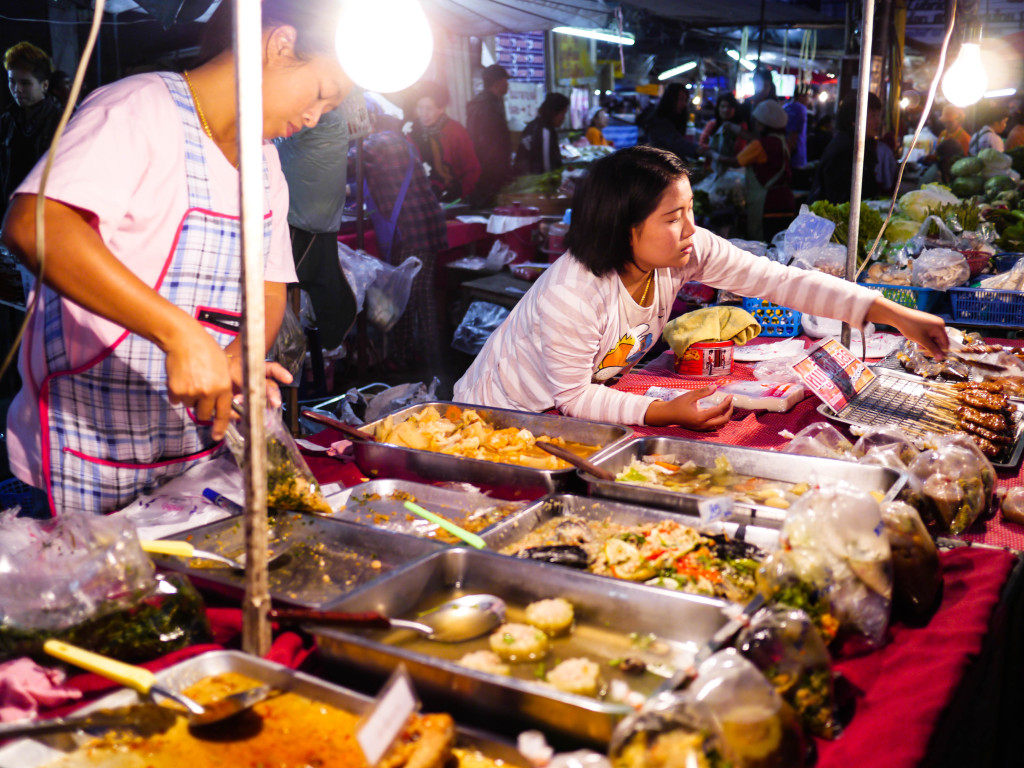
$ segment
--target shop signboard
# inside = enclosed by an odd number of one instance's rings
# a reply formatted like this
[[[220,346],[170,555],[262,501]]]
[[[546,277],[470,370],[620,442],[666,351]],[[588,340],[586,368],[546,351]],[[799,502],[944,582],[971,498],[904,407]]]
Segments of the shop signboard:
[[[544,32],[527,32],[525,33],[501,33],[495,36],[495,52],[496,62],[502,66],[509,72],[510,82],[514,81],[543,84],[545,80],[545,57]]]

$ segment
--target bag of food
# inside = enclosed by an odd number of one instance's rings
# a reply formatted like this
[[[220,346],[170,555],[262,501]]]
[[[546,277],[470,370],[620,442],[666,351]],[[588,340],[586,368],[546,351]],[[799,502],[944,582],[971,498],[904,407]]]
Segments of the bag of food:
[[[843,483],[831,487],[814,489],[800,498],[788,514],[780,535],[780,541],[786,549],[812,549],[824,555],[829,565],[831,580],[829,595],[831,607],[840,623],[840,630],[845,629],[854,643],[847,649],[854,653],[883,645],[891,608],[892,588],[892,559],[888,540],[884,533],[879,504],[870,494]],[[867,648],[861,648],[860,639],[866,641]]]
[[[422,261],[416,256],[409,256],[397,267],[387,264],[383,264],[377,276],[367,289],[366,294],[367,318],[380,330],[386,332],[392,329],[405,311],[408,303],[413,281],[422,267]]]
[[[627,716],[617,724],[610,741],[608,754],[614,768],[668,768],[672,766],[703,768],[724,768],[728,765],[721,735],[708,708],[695,700],[689,691],[663,693],[646,701],[638,711]]]
[[[809,616],[825,642],[830,643],[838,633],[840,623],[833,613],[829,597],[832,581],[829,559],[823,554],[812,549],[774,550],[763,560],[757,571],[756,580],[758,591],[768,603],[800,610]]]
[[[211,639],[202,599],[184,576],[155,576],[152,561],[141,549],[133,524],[120,516],[67,515],[54,520],[41,521],[6,513],[0,519],[0,660],[25,655],[42,655],[43,642],[54,638],[127,661],[145,661],[184,647]]]
[[[1009,488],[1001,500],[1001,506],[1002,516],[1004,520],[1024,526],[1024,487],[1018,487]]]
[[[896,501],[882,504],[882,517],[892,553],[893,565],[893,615],[911,624],[920,625],[925,624],[937,608],[940,601],[943,583],[937,549],[931,536],[928,532],[915,509],[904,502]]]
[[[805,732],[826,739],[836,738],[841,733],[841,726],[837,718],[830,656],[822,637],[806,613],[798,608],[770,607],[760,610],[737,638],[736,647],[745,658],[754,664],[782,697],[796,712]]]
[[[964,256],[957,251],[947,248],[932,248],[923,252],[914,262],[912,274],[912,286],[942,290],[946,290],[953,287],[964,285],[970,279],[970,268]]]
[[[853,447],[853,455],[859,458],[866,457],[869,452],[875,449],[892,447],[904,464],[909,464],[919,454],[919,450],[903,431],[891,425],[869,427],[859,438]]]
[[[989,509],[991,497],[990,487],[994,472],[990,462],[970,449],[948,440],[934,449],[923,452],[910,464],[908,502],[918,510],[927,525],[942,532],[961,533],[971,526],[977,518]]]
[[[793,711],[754,665],[732,647],[714,654],[699,665],[696,679],[692,685],[695,700],[707,706],[721,734],[727,758],[732,760],[737,768],[799,768],[805,764],[805,746],[803,733]]]
[[[282,419],[280,410],[268,407],[265,412],[265,421],[267,456],[268,509],[327,514],[332,514],[332,509],[324,497],[317,482]],[[245,439],[241,434],[236,423],[232,421],[226,436],[228,445],[240,467],[245,464]]]
[[[829,242],[836,227],[834,222],[811,212],[807,205],[802,205],[797,216],[785,231],[785,237],[783,241],[783,252],[788,262],[800,257],[800,253],[824,246]],[[845,247],[840,246],[844,253],[843,264],[845,268]]]
[[[287,303],[279,332],[267,357],[283,366],[292,376],[293,381],[292,386],[298,386],[301,376],[306,354],[307,345],[305,332],[290,303]]]
[[[824,422],[817,422],[806,427],[796,434],[782,452],[800,455],[827,458],[845,459],[853,452],[853,445],[833,426]]]

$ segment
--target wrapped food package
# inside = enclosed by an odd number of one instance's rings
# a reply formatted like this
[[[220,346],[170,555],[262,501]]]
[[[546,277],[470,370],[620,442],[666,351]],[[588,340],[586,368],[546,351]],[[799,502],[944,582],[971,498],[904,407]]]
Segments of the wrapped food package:
[[[870,427],[861,435],[853,447],[853,454],[859,458],[866,456],[873,449],[894,446],[900,458],[904,464],[909,464],[920,452],[904,432],[893,426],[884,425]]]
[[[806,427],[796,434],[787,446],[783,449],[784,453],[825,458],[833,458],[846,459],[853,451],[853,446],[833,425],[823,422],[817,422]]]
[[[937,608],[941,597],[943,582],[937,548],[915,509],[904,502],[894,501],[882,505],[882,520],[889,538],[893,562],[893,615],[911,624],[924,624]]]
[[[615,768],[725,768],[729,765],[720,734],[708,708],[696,701],[688,690],[663,694],[648,700],[637,712],[627,716],[615,727],[609,746],[609,756]]]
[[[1002,500],[1001,504],[1002,516],[1006,521],[1022,525],[1024,525],[1024,487],[1013,487],[1008,490]]]
[[[692,689],[695,700],[707,706],[721,734],[727,756],[737,768],[800,768],[806,762],[804,736],[794,712],[757,668],[732,647],[714,654],[700,664]]]
[[[982,455],[956,441],[943,438],[935,449],[921,453],[910,465],[908,502],[917,508],[926,524],[939,531],[959,534],[966,530],[990,507],[992,488],[995,476],[991,463]]]
[[[825,642],[831,642],[838,632],[839,622],[833,614],[828,596],[831,584],[830,567],[825,555],[812,549],[801,548],[793,550],[777,550],[770,553],[759,566],[756,577],[758,590],[768,603],[801,610],[809,616]]]
[[[735,646],[745,658],[755,665],[796,713],[805,732],[822,738],[833,739],[839,735],[841,727],[836,715],[831,659],[824,641],[808,615],[802,610],[778,606],[762,609],[752,619],[750,625],[741,632]]]

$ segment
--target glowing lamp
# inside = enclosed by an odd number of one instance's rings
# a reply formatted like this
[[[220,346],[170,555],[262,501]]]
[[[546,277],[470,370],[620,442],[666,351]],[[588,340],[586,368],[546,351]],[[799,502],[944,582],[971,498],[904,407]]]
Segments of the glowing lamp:
[[[364,89],[381,93],[395,92],[410,86],[420,78],[429,64],[433,51],[433,35],[425,13],[418,0],[343,0],[336,40],[336,47],[341,65],[352,80]]]
[[[947,100],[958,107],[964,107],[975,103],[981,99],[987,89],[988,79],[981,58],[980,44],[972,43],[963,43],[957,58],[944,75],[942,81],[942,91]]]

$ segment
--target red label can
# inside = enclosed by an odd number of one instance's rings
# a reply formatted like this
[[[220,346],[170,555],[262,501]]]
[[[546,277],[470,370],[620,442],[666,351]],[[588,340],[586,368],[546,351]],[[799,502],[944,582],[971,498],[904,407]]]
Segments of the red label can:
[[[693,376],[714,377],[724,376],[732,373],[734,344],[733,340],[712,342],[701,342],[691,345],[682,356],[675,356],[675,369],[678,374]]]

